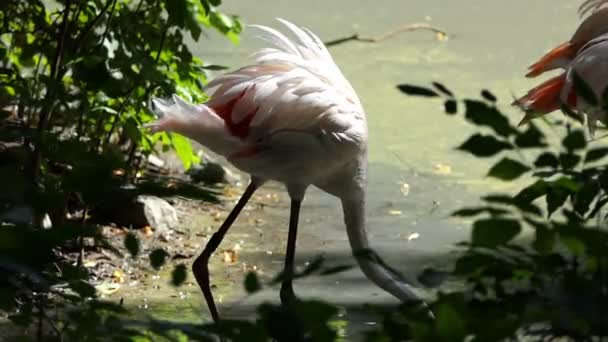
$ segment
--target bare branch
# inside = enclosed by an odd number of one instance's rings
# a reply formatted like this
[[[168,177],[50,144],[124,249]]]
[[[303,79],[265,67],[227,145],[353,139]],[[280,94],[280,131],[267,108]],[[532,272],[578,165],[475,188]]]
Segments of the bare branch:
[[[443,40],[447,38],[448,34],[444,31],[430,25],[426,23],[415,23],[398,27],[392,30],[380,35],[374,36],[361,36],[357,33],[353,34],[353,35],[325,42],[325,46],[332,46],[348,42],[349,41],[358,41],[362,42],[375,43],[383,41],[393,37],[401,33],[406,32],[418,31],[421,30],[430,31],[436,34],[438,40]]]

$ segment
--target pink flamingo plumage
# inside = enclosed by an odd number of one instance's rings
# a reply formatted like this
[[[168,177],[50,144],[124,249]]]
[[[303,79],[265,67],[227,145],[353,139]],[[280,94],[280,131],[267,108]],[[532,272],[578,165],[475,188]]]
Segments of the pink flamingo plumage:
[[[341,199],[347,233],[353,253],[364,274],[379,286],[402,301],[421,302],[413,287],[404,281],[381,261],[363,252],[370,251],[365,228],[365,206],[368,132],[365,113],[356,93],[335,64],[329,52],[319,38],[307,29],[300,28],[287,21],[279,19],[296,39],[291,40],[281,33],[269,27],[255,26],[261,33],[261,38],[276,46],[258,51],[254,63],[216,78],[206,86],[211,99],[204,104],[191,104],[174,95],[172,100],[152,99],[150,107],[161,119],[147,125],[151,131],[171,131],[187,136],[222,156],[239,169],[251,175],[251,182],[234,208],[217,232],[213,235],[202,253],[193,263],[193,273],[206,298],[213,320],[218,321],[219,317],[209,285],[208,259],[255,190],[268,180],[284,183],[291,199],[290,220],[284,272],[286,276],[281,285],[280,297],[283,304],[295,298],[292,286],[293,265],[300,204],[308,187],[313,185]]]

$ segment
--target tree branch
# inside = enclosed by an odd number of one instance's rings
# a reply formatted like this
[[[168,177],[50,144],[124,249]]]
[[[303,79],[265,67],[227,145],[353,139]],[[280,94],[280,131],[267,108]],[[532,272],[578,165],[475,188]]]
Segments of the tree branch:
[[[355,41],[373,43],[381,42],[399,34],[405,32],[409,32],[423,30],[430,31],[436,34],[437,37],[440,41],[448,37],[448,34],[444,31],[440,29],[434,27],[429,24],[425,23],[415,23],[398,27],[392,30],[380,35],[374,36],[361,36],[357,33],[350,36],[345,37],[332,40],[324,43],[327,46],[333,46],[345,43],[351,41]]]

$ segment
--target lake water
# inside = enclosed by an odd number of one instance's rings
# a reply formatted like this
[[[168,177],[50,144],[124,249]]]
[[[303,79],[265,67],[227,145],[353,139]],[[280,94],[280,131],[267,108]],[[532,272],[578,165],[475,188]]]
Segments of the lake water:
[[[257,1],[224,1],[223,12],[238,14],[246,24],[260,24],[281,27],[273,18],[280,17],[310,29],[326,41],[350,35],[355,32],[368,36],[378,35],[407,23],[426,22],[445,30],[449,36],[448,41],[437,41],[433,32],[423,31],[406,33],[379,43],[352,42],[332,47],[330,52],[359,95],[367,112],[370,133],[369,230],[373,246],[397,268],[412,277],[426,265],[448,261],[453,244],[468,237],[468,223],[448,217],[454,210],[474,203],[479,196],[490,191],[514,191],[513,185],[484,178],[492,160],[478,160],[453,149],[474,131],[462,118],[445,116],[441,101],[407,97],[397,91],[395,86],[400,83],[424,85],[440,80],[460,97],[476,97],[482,88],[490,89],[499,97],[499,106],[516,122],[523,115],[509,105],[512,93],[519,95],[539,81],[524,78],[527,65],[550,48],[569,38],[579,21],[576,11],[578,2],[569,0],[463,0],[459,1],[419,0],[362,1],[358,0],[324,0],[294,1],[262,0]],[[304,202],[297,255],[300,264],[321,252],[334,259],[349,260],[350,253],[337,200],[313,189]],[[357,269],[335,277],[296,282],[296,291],[305,296],[316,296],[345,305],[360,303],[363,298],[372,302],[395,302],[365,280]],[[244,242],[242,259],[265,264],[268,271],[280,270],[288,219],[288,199],[283,195],[276,207],[266,209],[265,239],[251,237]],[[234,46],[212,31],[195,46],[196,53],[209,63],[237,67],[251,61],[247,57],[262,45],[251,30],[245,29],[240,46]],[[247,310],[238,308],[247,298],[229,306],[235,315],[247,315]],[[234,229],[238,232],[248,232],[247,222],[243,219]],[[354,313],[348,318],[359,323],[364,321]],[[279,298],[275,291],[261,298]],[[267,192],[282,191],[271,184]],[[263,251],[271,249],[278,252],[270,256]]]

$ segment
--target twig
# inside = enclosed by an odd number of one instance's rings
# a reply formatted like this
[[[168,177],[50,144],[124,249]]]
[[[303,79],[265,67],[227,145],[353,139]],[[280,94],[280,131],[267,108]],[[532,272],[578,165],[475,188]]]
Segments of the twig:
[[[324,43],[327,46],[332,46],[344,43],[350,41],[356,41],[372,43],[377,43],[388,39],[394,36],[404,32],[409,32],[421,30],[431,31],[440,36],[446,37],[449,35],[444,31],[434,27],[429,24],[425,23],[413,23],[415,24],[410,24],[399,27],[380,35],[374,36],[360,36],[358,32],[350,36],[345,37],[332,40]]]

